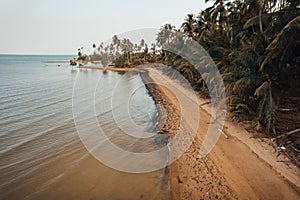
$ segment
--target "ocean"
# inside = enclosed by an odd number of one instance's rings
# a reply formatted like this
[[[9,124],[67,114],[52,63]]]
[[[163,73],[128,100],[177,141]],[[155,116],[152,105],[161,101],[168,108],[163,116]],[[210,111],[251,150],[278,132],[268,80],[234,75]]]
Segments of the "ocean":
[[[141,168],[149,166],[145,161],[135,162],[126,157],[128,152],[139,153],[146,153],[155,151],[161,148],[159,137],[155,132],[157,111],[155,103],[148,93],[138,73],[125,73],[87,69],[80,69],[69,66],[68,61],[74,57],[70,55],[48,56],[40,55],[0,55],[0,199],[128,199],[169,199],[170,195],[168,179],[163,168],[141,173]],[[167,162],[167,154],[155,154],[146,162],[153,163]],[[108,141],[126,154],[117,153],[106,147]]]

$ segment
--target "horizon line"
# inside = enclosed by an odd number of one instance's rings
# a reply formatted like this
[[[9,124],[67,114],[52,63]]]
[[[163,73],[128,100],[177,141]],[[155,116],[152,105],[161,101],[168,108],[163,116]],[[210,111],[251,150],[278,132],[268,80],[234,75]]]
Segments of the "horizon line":
[[[77,56],[76,54],[64,53],[0,53],[0,55],[34,55],[32,56],[37,55],[42,55],[40,56],[45,55],[45,56],[48,55],[60,55],[65,56],[63,55],[70,56]]]

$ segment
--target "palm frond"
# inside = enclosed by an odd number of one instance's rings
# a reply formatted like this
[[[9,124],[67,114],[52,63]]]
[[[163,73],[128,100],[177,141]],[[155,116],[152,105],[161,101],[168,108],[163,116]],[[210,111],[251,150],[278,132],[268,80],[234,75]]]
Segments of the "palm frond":
[[[279,33],[276,37],[269,45],[266,49],[268,53],[266,57],[260,66],[260,71],[266,70],[265,69],[266,65],[267,65],[277,58],[281,56],[279,55],[290,45],[295,45],[296,42],[300,40],[300,33],[299,35],[300,29],[300,15],[299,15],[289,22]]]
[[[269,88],[269,84],[266,80],[264,83],[259,86],[256,90],[254,94],[255,97],[260,97],[264,96],[267,92]]]

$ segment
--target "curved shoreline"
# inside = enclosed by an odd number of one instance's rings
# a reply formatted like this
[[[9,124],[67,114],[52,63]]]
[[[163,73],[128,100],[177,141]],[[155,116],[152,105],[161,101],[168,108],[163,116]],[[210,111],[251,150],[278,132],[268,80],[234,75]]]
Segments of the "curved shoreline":
[[[107,70],[112,71],[122,72],[133,71],[138,71],[137,69],[133,68],[126,67],[122,68],[118,67],[110,66],[105,67],[101,66],[81,66],[78,68],[89,69],[105,70],[103,71]]]
[[[181,157],[180,159],[172,163],[170,166],[166,167],[166,172],[168,173],[172,199],[197,199],[201,198],[224,199],[235,199],[236,197],[233,191],[228,186],[223,176],[216,170],[209,171],[211,170],[208,168],[213,168],[213,163],[211,160],[207,159],[200,161],[198,166],[194,168],[194,172],[189,173],[192,162],[191,160],[187,162],[187,160],[182,161]],[[167,89],[155,84],[155,80],[149,75],[149,71],[140,74],[144,82],[150,82],[154,84],[145,85],[156,104],[157,105],[162,105],[163,108],[158,108],[159,118],[165,118],[158,122],[158,131],[169,134],[172,138],[176,136],[176,134],[180,127],[180,109],[179,102],[175,100],[175,103],[172,96],[168,96],[172,93],[166,94]],[[195,158],[198,153],[198,149],[195,143],[199,142],[201,141],[197,139],[183,156],[185,158]],[[202,184],[197,184],[201,182],[196,180],[200,175],[200,171],[205,171],[211,178],[202,181]],[[188,176],[192,177],[192,182],[187,183]],[[170,152],[169,158],[173,156],[177,153]],[[188,174],[184,173],[188,171]]]
[[[198,99],[199,106],[202,118],[196,139],[186,153],[179,159],[170,166],[170,183],[173,199],[195,199],[193,198],[235,199],[239,198],[244,199],[297,199],[300,197],[299,180],[299,170],[293,166],[276,160],[276,152],[272,152],[271,146],[254,138],[241,126],[227,121],[223,130],[227,137],[221,136],[216,146],[210,154],[204,159],[197,159],[198,148],[200,147],[203,140],[203,133],[208,125],[210,117],[210,105],[204,99]],[[157,104],[162,104],[167,112],[167,119],[165,124],[160,126],[160,130],[168,133],[173,137],[174,132],[179,125],[178,114],[178,103],[171,98],[173,93],[157,85],[151,84],[146,86],[150,94]],[[142,75],[142,79],[149,79],[154,83],[158,81],[154,80],[159,77],[155,69]],[[169,155],[172,156],[172,151]]]

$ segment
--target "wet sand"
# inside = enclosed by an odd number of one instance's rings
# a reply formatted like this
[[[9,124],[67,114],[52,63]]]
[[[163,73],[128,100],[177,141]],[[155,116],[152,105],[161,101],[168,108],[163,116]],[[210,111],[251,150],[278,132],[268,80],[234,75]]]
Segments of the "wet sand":
[[[277,199],[300,199],[300,174],[299,169],[292,164],[287,162],[280,162],[271,146],[252,137],[243,127],[231,122],[227,121],[223,130],[224,134],[220,136],[217,144],[207,157],[202,159],[198,157],[200,147],[207,131],[210,121],[210,106],[208,101],[200,98],[198,98],[201,119],[199,125],[196,137],[189,149],[176,161],[170,166],[171,186],[172,195],[173,199]],[[174,138],[179,126],[180,110],[180,106],[173,93],[168,89],[159,85],[149,84],[147,87],[157,104],[161,104],[167,112],[166,123],[161,127],[161,131],[167,132]],[[149,73],[144,73],[143,78],[158,82],[162,80],[169,81],[171,80],[155,69],[149,69]],[[193,120],[193,116],[188,116],[186,120]],[[170,152],[171,157],[177,152]],[[181,84],[174,83],[179,88]]]
[[[99,66],[80,66],[80,68],[89,69],[107,70],[112,71],[122,72],[133,71],[137,71],[137,69],[133,68],[126,67],[118,68],[120,67],[109,66],[105,67]]]
[[[154,172],[141,175],[139,174],[134,174],[122,173],[102,165],[98,160],[89,155],[79,163],[72,168],[69,172],[59,179],[56,183],[46,187],[44,191],[39,191],[35,194],[30,194],[29,199],[47,199],[51,200],[56,199],[129,199],[156,199],[158,200],[163,199],[167,196],[168,188],[162,188],[166,184],[157,182],[159,179],[163,179],[161,172]],[[138,192],[141,195],[137,196]],[[161,192],[165,190],[165,193]]]

